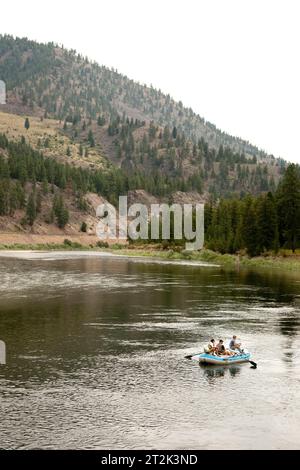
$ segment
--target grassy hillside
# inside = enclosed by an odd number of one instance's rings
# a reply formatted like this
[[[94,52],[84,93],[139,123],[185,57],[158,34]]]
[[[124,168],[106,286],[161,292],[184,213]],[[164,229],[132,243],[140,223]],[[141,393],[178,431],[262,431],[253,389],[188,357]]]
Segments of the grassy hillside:
[[[42,151],[45,156],[58,159],[62,162],[67,162],[79,166],[94,168],[104,168],[109,166],[107,159],[103,157],[103,152],[100,146],[90,149],[87,155],[80,155],[80,144],[72,139],[64,132],[62,123],[54,119],[42,119],[31,115],[29,120],[30,126],[27,131],[24,126],[25,122],[25,117],[18,115],[0,112],[0,133],[6,135],[8,139],[18,141],[22,136],[33,147]],[[89,143],[83,141],[83,152]]]

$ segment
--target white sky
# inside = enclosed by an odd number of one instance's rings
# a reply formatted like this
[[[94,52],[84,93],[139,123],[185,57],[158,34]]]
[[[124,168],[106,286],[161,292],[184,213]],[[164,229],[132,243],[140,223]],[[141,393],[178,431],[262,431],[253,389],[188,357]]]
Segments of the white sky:
[[[299,136],[300,88],[300,0],[89,0],[81,1],[53,0],[46,2],[39,0],[10,0],[0,4],[0,32],[42,41],[55,41],[75,50],[102,64],[110,66],[138,81],[150,84],[173,96],[225,131],[243,138],[277,156],[300,162]]]

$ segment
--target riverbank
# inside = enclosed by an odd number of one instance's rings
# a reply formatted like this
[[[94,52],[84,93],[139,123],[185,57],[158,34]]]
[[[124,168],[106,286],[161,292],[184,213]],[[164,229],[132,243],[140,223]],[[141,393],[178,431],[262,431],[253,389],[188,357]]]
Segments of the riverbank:
[[[81,237],[72,238],[54,237],[39,237],[20,242],[3,243],[0,237],[0,257],[3,250],[48,251],[68,251],[72,250],[81,251],[97,251],[105,253],[113,253],[130,257],[138,257],[153,258],[167,260],[185,260],[211,263],[220,265],[231,269],[248,268],[261,268],[294,271],[300,271],[300,253],[294,254],[287,250],[282,250],[278,255],[274,256],[270,255],[251,258],[245,255],[241,256],[228,254],[221,254],[205,249],[198,252],[181,251],[177,249],[164,249],[155,245],[150,246],[146,245],[129,245],[113,244],[108,247],[104,247],[98,239],[89,237]]]
[[[177,252],[172,250],[160,251],[156,250],[138,249],[127,248],[118,251],[125,254],[125,251],[128,256],[135,256],[156,257],[166,259],[200,261],[221,265],[221,266],[235,269],[244,268],[263,268],[294,271],[300,271],[300,255],[298,254],[293,255],[286,250],[275,256],[262,256],[250,258],[246,255],[242,256],[227,254],[222,254],[214,252],[210,250],[204,249],[199,252],[186,252],[188,251]]]

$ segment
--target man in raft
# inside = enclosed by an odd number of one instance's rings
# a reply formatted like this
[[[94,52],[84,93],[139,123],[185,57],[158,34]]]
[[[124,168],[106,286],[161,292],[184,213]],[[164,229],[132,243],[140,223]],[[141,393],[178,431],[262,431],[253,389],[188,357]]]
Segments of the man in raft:
[[[237,343],[237,337],[234,335],[231,340],[229,344],[229,349],[235,352],[235,351],[239,351],[237,352],[241,353],[244,351],[241,348],[241,343]]]
[[[208,354],[214,355],[216,350],[216,346],[215,341],[214,339],[211,339],[207,346],[207,347],[204,348],[204,352]]]
[[[219,342],[216,347],[216,354],[220,356],[224,355],[229,356],[235,355],[233,354],[235,353],[228,350],[227,351],[224,345],[224,341],[221,339],[220,338]]]

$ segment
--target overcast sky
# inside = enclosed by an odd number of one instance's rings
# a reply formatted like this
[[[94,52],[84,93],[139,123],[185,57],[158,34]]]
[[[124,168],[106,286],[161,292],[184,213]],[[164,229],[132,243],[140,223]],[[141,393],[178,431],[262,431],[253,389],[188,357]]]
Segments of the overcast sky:
[[[131,78],[158,88],[191,107],[203,117],[228,133],[239,136],[277,156],[300,162],[299,136],[300,88],[300,0],[89,0],[81,1],[53,0],[46,2],[39,0],[10,0],[0,4],[0,31],[41,41],[55,41],[75,50],[102,64],[116,68]]]

